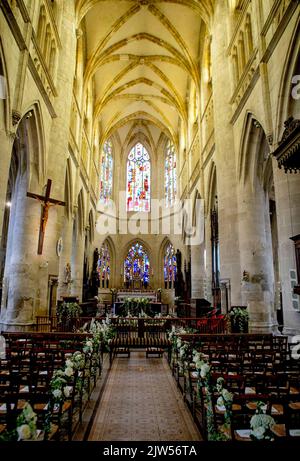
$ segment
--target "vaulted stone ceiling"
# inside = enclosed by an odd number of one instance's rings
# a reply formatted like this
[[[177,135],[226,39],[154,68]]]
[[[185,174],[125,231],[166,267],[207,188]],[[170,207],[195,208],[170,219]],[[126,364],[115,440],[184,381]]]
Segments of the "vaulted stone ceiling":
[[[94,115],[100,123],[102,141],[113,134],[117,134],[121,144],[127,143],[134,136],[141,138],[146,137],[149,143],[156,145],[163,132],[177,144],[180,132],[185,133],[187,126],[188,109],[187,104],[188,92],[192,81],[199,89],[200,76],[199,56],[201,44],[200,36],[212,15],[212,0],[185,0],[181,1],[143,0],[78,0],[77,5],[78,28],[82,29],[86,35],[86,61],[84,81],[85,85],[93,78],[95,93]]]

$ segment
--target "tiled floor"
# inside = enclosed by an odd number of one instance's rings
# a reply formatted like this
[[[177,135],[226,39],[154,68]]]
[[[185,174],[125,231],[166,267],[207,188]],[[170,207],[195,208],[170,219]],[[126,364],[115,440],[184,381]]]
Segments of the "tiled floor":
[[[118,357],[114,360],[89,437],[90,441],[190,441],[201,440],[201,437],[187,409],[177,388],[165,358],[146,358],[144,351],[131,352],[131,358]]]

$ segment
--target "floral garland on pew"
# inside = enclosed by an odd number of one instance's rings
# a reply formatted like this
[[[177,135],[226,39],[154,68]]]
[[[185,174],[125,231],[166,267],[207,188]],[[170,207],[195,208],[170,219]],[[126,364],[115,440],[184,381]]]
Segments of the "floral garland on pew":
[[[101,322],[92,321],[89,332],[92,333],[92,337],[86,339],[84,343],[82,352],[76,351],[66,360],[64,369],[56,370],[50,383],[51,402],[49,402],[48,407],[49,411],[45,418],[43,430],[49,435],[51,428],[51,410],[54,405],[62,405],[70,396],[70,383],[75,371],[83,371],[86,365],[86,357],[93,362],[91,370],[92,374],[96,373],[99,366],[99,350],[101,345],[108,345],[115,333],[113,328],[108,320]],[[28,402],[26,402],[23,411],[18,417],[16,423],[16,428],[10,431],[6,431],[0,435],[0,441],[8,441],[37,440],[38,434],[36,424],[37,420],[37,416]]]
[[[10,431],[6,431],[0,435],[0,441],[14,441],[33,440],[37,440],[39,434],[37,430],[37,416],[28,402],[27,401],[21,413],[17,418],[16,424],[16,428]]]
[[[272,431],[272,427],[276,424],[272,416],[265,414],[265,406],[264,402],[259,401],[257,404],[256,414],[251,417],[250,424],[251,430],[250,435],[251,439],[255,441],[275,441],[274,433]]]
[[[232,412],[233,394],[226,389],[224,385],[225,385],[225,379],[222,377],[218,377],[216,385],[216,389],[219,394],[219,396],[217,400],[217,406],[221,407],[225,409],[224,418],[225,421],[224,428],[229,430],[231,426]]]
[[[229,439],[228,435],[224,432],[216,429],[215,424],[213,406],[213,399],[212,397],[215,390],[220,394],[216,405],[225,406],[225,427],[230,423],[230,414],[233,395],[227,391],[223,386],[224,382],[219,378],[215,389],[212,382],[211,367],[206,358],[201,352],[194,350],[193,353],[193,362],[195,363],[195,367],[198,373],[198,393],[200,393],[200,389],[203,384],[205,388],[206,417],[208,440],[211,441],[228,441]]]
[[[74,352],[72,356],[68,359],[66,361],[64,369],[57,370],[54,374],[50,384],[51,392],[54,398],[55,403],[61,404],[70,397],[70,390],[68,385],[70,382],[75,370],[79,372],[83,371],[86,365],[86,359],[91,361],[91,370],[92,376],[96,375],[100,365],[99,358],[101,344],[108,345],[110,340],[113,336],[114,332],[112,327],[107,320],[102,322],[98,322],[93,319],[88,330],[92,335],[92,337],[86,339],[83,345],[82,352],[78,351]]]
[[[187,356],[191,351],[190,347],[188,342],[184,341],[180,338],[180,335],[188,334],[189,330],[182,327],[175,327],[174,324],[168,334],[168,338],[171,343],[171,358],[170,362],[171,366],[175,364],[176,361],[179,357],[179,366],[183,369],[183,362],[186,360]]]

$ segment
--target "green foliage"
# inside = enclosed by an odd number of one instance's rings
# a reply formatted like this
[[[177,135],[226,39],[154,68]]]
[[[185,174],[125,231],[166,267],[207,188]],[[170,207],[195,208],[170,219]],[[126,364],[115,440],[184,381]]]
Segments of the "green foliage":
[[[59,322],[62,322],[63,320],[68,321],[73,320],[71,319],[78,318],[82,314],[82,310],[78,303],[69,303],[63,302],[63,303],[57,306],[57,310],[56,312]]]
[[[235,332],[245,333],[248,332],[248,327],[249,315],[247,310],[243,308],[238,307],[234,307],[229,314],[230,320],[231,320],[232,328]]]
[[[154,315],[152,311],[151,312],[150,300],[147,298],[126,298],[119,312],[121,316],[125,317],[130,316],[137,317],[141,314],[143,313],[147,315],[152,316]]]

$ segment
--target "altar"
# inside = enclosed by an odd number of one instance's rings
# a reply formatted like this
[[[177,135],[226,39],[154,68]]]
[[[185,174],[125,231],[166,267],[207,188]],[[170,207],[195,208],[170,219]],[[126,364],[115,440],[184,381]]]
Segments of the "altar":
[[[150,301],[149,306],[151,310],[154,315],[158,314],[162,314],[162,303],[160,302],[151,302]],[[122,302],[118,301],[114,303],[113,308],[113,314],[116,315],[121,315],[122,309],[124,302]]]
[[[117,294],[116,298],[117,302],[123,302],[126,300],[124,299],[133,298],[144,298],[149,299],[150,302],[157,302],[158,300],[157,292],[153,290],[121,290],[117,292]]]

